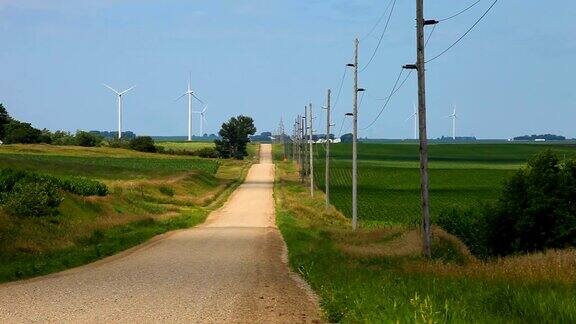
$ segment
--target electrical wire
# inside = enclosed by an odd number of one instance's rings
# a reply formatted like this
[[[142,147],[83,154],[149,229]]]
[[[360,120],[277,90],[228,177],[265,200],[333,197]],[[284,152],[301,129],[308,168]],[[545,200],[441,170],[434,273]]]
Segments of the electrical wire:
[[[369,128],[374,125],[374,124],[379,118],[384,110],[387,106],[395,92],[397,91],[396,88],[404,71],[402,67],[393,87],[390,94],[387,98],[386,102],[385,103],[373,121],[367,126],[360,129],[361,130],[365,130]]]
[[[363,40],[370,36],[381,22],[384,17],[385,17],[387,12],[389,8],[392,3],[392,1],[389,1],[388,4],[382,14],[377,21],[370,30],[362,39]]]
[[[392,94],[384,98],[379,98],[375,100],[380,100],[380,101],[384,100],[388,100],[391,96],[395,95],[404,85],[411,75],[413,71],[414,70],[410,70],[406,76],[400,84]]]
[[[424,47],[426,48],[430,39],[432,36],[436,28],[437,24],[434,24],[428,35],[427,39],[426,39]]]
[[[362,91],[360,99],[357,110],[361,110],[360,109],[362,105],[363,99],[366,91]]]
[[[374,58],[382,42],[384,36],[389,26],[390,21],[395,8],[396,0],[393,0],[392,5],[392,7],[388,16],[384,29],[381,34],[378,43],[371,56],[368,62],[359,72],[363,72],[370,65]]]
[[[344,72],[342,76],[338,92],[336,98],[335,102],[334,103],[331,108],[334,109],[337,105],[339,101],[340,96],[343,86],[344,80],[345,82],[345,78],[347,71],[347,67],[345,67],[344,70]]]
[[[453,43],[447,48],[432,58],[426,61],[425,63],[428,63],[433,61],[440,57],[451,49],[455,46],[466,36],[474,29],[491,10],[496,4],[499,0],[494,0],[492,4],[490,6],[476,21],[468,30]]]
[[[446,21],[454,18],[464,13],[475,6],[476,5],[481,2],[481,0],[477,0],[477,1],[473,3],[469,6],[462,10],[448,17],[441,19],[437,20],[440,22]]]

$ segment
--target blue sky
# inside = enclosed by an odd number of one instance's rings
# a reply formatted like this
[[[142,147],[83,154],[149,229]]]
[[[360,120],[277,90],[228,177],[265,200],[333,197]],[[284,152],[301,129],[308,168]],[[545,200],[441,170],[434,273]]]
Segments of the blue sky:
[[[217,132],[221,123],[233,115],[242,114],[253,116],[259,131],[274,129],[283,115],[288,127],[307,102],[312,102],[317,116],[317,130],[324,130],[324,119],[319,108],[324,102],[326,88],[331,88],[336,96],[345,66],[352,58],[354,36],[360,37],[360,65],[369,60],[384,24],[379,25],[371,36],[366,36],[389,3],[375,0],[347,1],[334,0],[282,1],[261,0],[197,1],[102,0],[96,1],[51,0],[0,0],[0,39],[4,40],[0,58],[0,100],[16,118],[29,121],[39,128],[74,130],[116,130],[116,103],[113,94],[102,86],[103,82],[117,88],[138,87],[125,97],[124,110],[125,129],[147,135],[185,135],[187,103],[173,100],[185,91],[188,72],[192,73],[193,89],[209,104],[207,132]],[[544,1],[500,0],[491,13],[456,47],[427,67],[429,137],[449,135],[451,105],[458,108],[458,134],[483,138],[506,138],[522,134],[555,133],[576,138],[576,93],[573,89],[576,66],[573,59],[576,54],[576,1]],[[398,0],[388,30],[372,63],[360,76],[360,85],[367,89],[359,114],[361,128],[374,119],[383,102],[375,99],[387,96],[403,64],[415,62],[414,0]],[[398,138],[412,137],[412,124],[406,121],[416,100],[416,79],[412,76],[397,94],[374,126],[361,132],[360,136]],[[427,47],[428,58],[443,50],[462,34],[490,4],[492,0],[482,0],[478,5],[461,16],[438,25]],[[426,18],[444,18],[474,1],[426,1]],[[351,110],[352,81],[348,72],[334,115],[338,134],[344,113]],[[343,132],[349,131],[349,123],[344,123]]]

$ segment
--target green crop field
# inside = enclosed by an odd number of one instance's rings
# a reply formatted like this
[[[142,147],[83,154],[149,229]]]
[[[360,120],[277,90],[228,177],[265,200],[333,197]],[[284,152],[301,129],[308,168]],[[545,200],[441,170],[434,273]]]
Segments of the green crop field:
[[[96,155],[94,150],[88,151],[93,154],[85,154],[81,151],[74,155],[60,152],[56,150],[47,153],[34,151],[16,152],[8,146],[0,148],[0,168],[12,168],[28,170],[42,170],[53,174],[64,175],[77,175],[102,179],[118,179],[151,178],[158,176],[167,176],[174,173],[191,171],[195,170],[215,174],[219,168],[219,164],[217,160],[192,157],[182,157],[178,156],[167,158],[153,153],[148,156],[111,156],[104,154]]]
[[[495,200],[499,195],[503,181],[509,177],[533,155],[545,149],[550,149],[562,156],[569,157],[576,157],[576,146],[572,145],[497,144],[438,144],[429,146],[430,164],[430,202],[432,218],[444,209],[452,206],[469,207]],[[418,146],[413,144],[359,144],[358,149],[359,168],[358,207],[358,217],[364,227],[379,224],[413,224],[420,221],[420,186],[418,154]],[[336,144],[331,146],[331,202],[347,216],[351,216],[351,144]],[[315,145],[315,181],[318,188],[324,190],[325,160],[324,145]]]

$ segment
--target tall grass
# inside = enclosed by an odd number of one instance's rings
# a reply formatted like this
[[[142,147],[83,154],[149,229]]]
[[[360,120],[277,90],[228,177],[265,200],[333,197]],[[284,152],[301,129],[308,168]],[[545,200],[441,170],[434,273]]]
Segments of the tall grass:
[[[349,222],[334,209],[324,210],[323,199],[320,191],[313,200],[298,181],[294,166],[290,163],[277,163],[277,182],[275,188],[277,207],[277,223],[288,245],[290,265],[303,276],[320,296],[322,307],[329,322],[370,322],[377,323],[400,322],[429,323],[572,323],[576,321],[576,284],[573,267],[576,257],[572,251],[552,252],[548,254],[504,259],[490,263],[469,260],[458,246],[446,241],[441,244],[435,243],[435,259],[432,263],[424,260],[412,249],[407,249],[405,253],[398,253],[398,242],[410,243],[411,235],[399,235],[394,233],[410,233],[410,226],[371,230],[366,229],[356,234],[350,231]],[[557,265],[547,269],[545,265],[554,261]]]

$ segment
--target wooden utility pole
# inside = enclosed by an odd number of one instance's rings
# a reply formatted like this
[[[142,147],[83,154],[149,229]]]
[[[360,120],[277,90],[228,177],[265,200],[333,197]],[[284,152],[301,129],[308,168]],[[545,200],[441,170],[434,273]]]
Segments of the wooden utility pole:
[[[300,115],[298,115],[298,166],[300,167],[300,171],[302,171],[302,166],[303,168],[302,161],[302,137],[303,133],[302,126],[302,116]]]
[[[421,184],[421,194],[423,245],[423,254],[430,259],[431,255],[431,235],[429,205],[429,190],[428,167],[428,151],[427,138],[426,115],[425,77],[425,52],[424,25],[429,23],[424,20],[424,7],[423,0],[416,0],[417,39],[417,61],[416,66],[418,77],[418,109],[419,131],[419,145]]]
[[[308,147],[307,143],[308,133],[308,106],[305,106],[305,113],[303,119],[303,139],[304,157],[303,155],[304,161],[304,165],[302,179],[303,183],[305,181],[306,177],[309,173],[309,162]]]
[[[282,115],[280,120],[279,127],[279,132],[278,132],[280,137],[279,142],[280,145],[282,146],[283,154],[282,160],[285,161],[287,157],[287,153],[285,139],[285,132],[283,119]]]
[[[310,192],[312,198],[314,195],[314,171],[313,150],[313,120],[312,105],[310,102],[309,107],[309,114],[308,118],[309,122],[309,153],[310,175]]]
[[[353,101],[353,132],[352,155],[352,229],[356,231],[357,225],[357,132],[358,110],[357,104],[358,102],[358,53],[359,41],[357,37],[355,40],[355,50],[353,67],[354,69]]]
[[[330,138],[331,118],[331,91],[329,88],[327,91],[327,104],[325,108],[326,110],[326,132],[325,165],[325,192],[326,206],[326,210],[328,210],[330,203],[330,143],[331,139]]]

